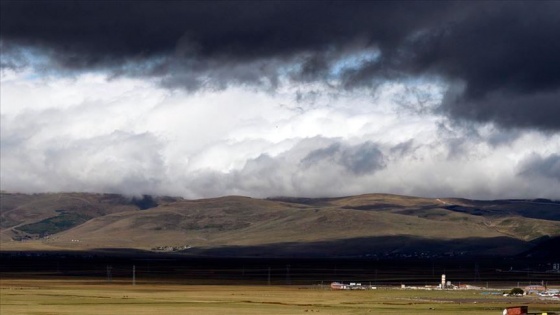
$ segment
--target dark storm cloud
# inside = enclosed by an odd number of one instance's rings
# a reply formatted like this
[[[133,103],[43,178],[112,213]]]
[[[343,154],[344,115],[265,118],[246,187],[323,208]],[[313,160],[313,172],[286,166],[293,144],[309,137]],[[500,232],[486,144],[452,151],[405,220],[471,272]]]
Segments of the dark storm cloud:
[[[28,63],[46,66],[26,54],[41,52],[58,71],[104,70],[116,75],[149,76],[159,78],[165,86],[193,89],[208,87],[223,88],[231,84],[248,84],[275,87],[278,83],[278,77],[290,69],[293,82],[321,81],[335,78],[339,84],[336,88],[372,87],[386,80],[398,80],[410,77],[432,77],[445,79],[452,87],[439,109],[447,115],[462,120],[497,123],[501,126],[535,128],[556,131],[560,130],[559,108],[560,82],[560,18],[560,1],[475,2],[429,1],[343,1],[337,2],[293,1],[157,1],[1,1],[1,17],[2,67],[14,68]],[[339,64],[361,50],[377,51],[378,56],[347,67],[336,68]]]
[[[353,146],[342,152],[341,158],[341,162],[348,170],[357,175],[364,175],[385,168],[384,156],[382,152],[378,149],[376,145],[370,142],[367,142],[357,146]]]
[[[546,157],[541,157],[543,156],[537,154],[533,154],[522,163],[521,170],[520,174],[524,176],[533,177],[542,177],[552,179],[560,182],[560,155],[556,154],[553,154]]]
[[[384,154],[381,151],[374,143],[368,142],[357,145],[344,145],[341,143],[334,143],[325,148],[316,149],[311,152],[304,158],[301,161],[302,166],[306,167],[310,167],[322,162],[327,162],[330,164],[337,164],[342,166],[348,171],[356,175],[366,175],[386,167]]]
[[[527,127],[538,126],[539,128],[551,130],[560,130],[560,87],[556,90],[552,91],[538,91],[527,93],[521,93],[514,90],[502,92],[503,91],[487,91],[484,97],[479,97],[472,99],[464,96],[454,99],[444,101],[444,110],[448,112],[451,116],[465,118],[470,120],[485,121],[494,121],[506,127]]]
[[[55,57],[62,65],[72,68],[84,68],[114,64],[134,58],[146,58],[173,53],[181,57],[222,58],[239,61],[270,57],[289,56],[298,52],[326,50],[336,48],[359,36],[378,41],[385,46],[395,45],[419,24],[420,20],[435,17],[441,12],[440,5],[424,5],[383,2],[334,2],[330,3],[270,1],[114,1],[2,1],[2,37],[6,44],[27,45],[54,50],[60,55]]]

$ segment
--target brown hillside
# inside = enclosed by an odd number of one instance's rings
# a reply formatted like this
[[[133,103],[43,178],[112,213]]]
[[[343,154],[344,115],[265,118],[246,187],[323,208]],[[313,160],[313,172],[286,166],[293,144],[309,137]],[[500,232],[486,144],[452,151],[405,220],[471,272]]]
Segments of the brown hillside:
[[[60,194],[37,194],[31,195],[2,193],[1,238],[2,250],[129,248],[159,251],[175,251],[185,253],[203,253],[207,251],[218,255],[223,251],[233,255],[237,251],[249,255],[267,255],[281,251],[283,255],[426,255],[515,254],[526,250],[534,245],[529,242],[543,236],[560,236],[560,204],[551,202],[519,201],[473,201],[462,199],[433,199],[381,194],[372,194],[339,198],[283,198],[257,199],[235,196],[198,200],[164,197],[127,198],[119,195],[74,193]]]

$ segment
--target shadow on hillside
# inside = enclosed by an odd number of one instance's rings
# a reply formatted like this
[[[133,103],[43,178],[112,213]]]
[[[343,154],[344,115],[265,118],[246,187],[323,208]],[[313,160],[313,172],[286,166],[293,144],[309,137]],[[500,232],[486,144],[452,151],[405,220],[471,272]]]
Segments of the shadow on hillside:
[[[537,245],[526,251],[518,256],[525,257],[530,257],[544,259],[560,259],[560,251],[557,249],[560,249],[560,237],[544,237],[540,238],[538,242],[531,242]]]
[[[182,252],[189,254],[220,257],[225,256],[248,257],[308,257],[357,258],[423,258],[473,256],[508,256],[518,254],[531,248],[534,244],[507,237],[483,238],[471,238],[447,240],[438,240],[405,236],[382,236],[378,237],[367,237],[315,242],[282,242],[270,244],[253,246],[228,246],[208,248],[192,248]]]

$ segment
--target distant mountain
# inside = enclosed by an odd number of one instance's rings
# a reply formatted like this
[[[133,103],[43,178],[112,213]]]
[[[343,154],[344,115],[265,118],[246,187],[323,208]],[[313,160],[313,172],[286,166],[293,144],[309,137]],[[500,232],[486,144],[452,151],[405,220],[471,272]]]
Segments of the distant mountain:
[[[65,193],[39,194],[3,193],[0,218],[1,250],[75,250],[98,249],[133,249],[172,252],[190,255],[285,257],[425,257],[488,255],[515,255],[534,252],[543,255],[551,239],[557,240],[560,235],[560,203],[549,200],[506,200],[484,201],[461,199],[432,199],[384,194],[371,194],[338,198],[299,198],[283,197],[260,199],[236,196],[209,199],[191,200],[175,197],[148,196],[128,197],[112,194]]]

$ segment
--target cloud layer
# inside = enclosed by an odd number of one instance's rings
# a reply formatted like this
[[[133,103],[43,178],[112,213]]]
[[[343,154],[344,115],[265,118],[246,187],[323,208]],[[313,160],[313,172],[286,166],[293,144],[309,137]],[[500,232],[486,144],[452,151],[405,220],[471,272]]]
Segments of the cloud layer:
[[[374,98],[367,89],[333,98],[316,99],[313,106],[302,107],[290,88],[272,95],[247,88],[229,88],[224,90],[193,93],[166,90],[152,83],[136,79],[107,79],[101,75],[83,75],[78,78],[40,79],[29,73],[5,72],[2,83],[1,165],[2,189],[27,192],[48,191],[89,191],[134,194],[169,194],[195,198],[237,194],[261,197],[284,195],[297,196],[335,196],[374,192],[386,192],[438,197],[459,196],[478,198],[535,197],[559,198],[560,182],[557,170],[560,135],[537,132],[512,132],[489,125],[457,125],[444,116],[418,112],[414,107],[403,110],[402,94],[410,90],[406,85],[392,84],[380,88]],[[438,105],[437,86],[416,87],[433,93],[434,99],[428,102],[427,107]]]
[[[73,1],[6,1],[0,2],[1,86],[2,189],[24,191],[85,191],[171,194],[194,197],[240,194],[260,197],[282,195],[307,196],[334,196],[371,192],[387,192],[431,196],[459,196],[481,198],[537,197],[560,198],[558,159],[560,148],[560,40],[559,2],[351,1],[318,2],[314,1],[187,1]]]
[[[461,86],[441,104],[440,109],[452,118],[495,123],[508,127],[521,127],[560,130],[559,112],[560,66],[556,59],[560,52],[560,22],[557,17],[560,4],[554,1],[505,3],[501,2],[362,2],[342,1],[321,4],[313,1],[219,2],[196,1],[163,3],[155,1],[128,2],[2,1],[2,66],[15,68],[30,64],[53,71],[72,72],[102,70],[114,75],[136,76],[157,78],[163,85],[193,90],[204,88],[222,88],[234,84],[247,84],[276,88],[283,76],[302,82],[327,80],[338,88],[373,87],[381,81],[423,76],[438,77]],[[371,58],[356,57],[369,54]]]

